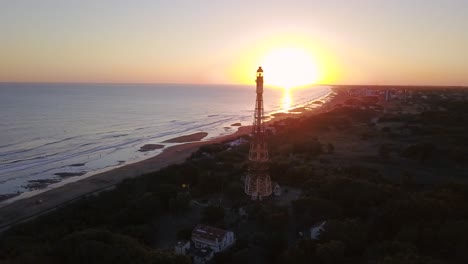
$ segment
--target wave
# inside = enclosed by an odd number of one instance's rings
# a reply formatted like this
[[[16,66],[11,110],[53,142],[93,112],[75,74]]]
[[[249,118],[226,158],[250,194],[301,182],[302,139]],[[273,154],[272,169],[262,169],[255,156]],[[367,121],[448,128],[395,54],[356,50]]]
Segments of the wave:
[[[229,122],[237,120],[238,116],[228,116],[209,122],[181,122],[179,126],[175,126],[170,130],[142,138],[119,140],[115,142],[101,142],[98,146],[89,148],[89,146],[97,145],[97,142],[81,144],[81,148],[75,149],[74,151],[66,150],[49,154],[33,156],[26,158],[14,160],[10,160],[9,163],[2,164],[0,168],[0,177],[3,175],[13,173],[19,171],[52,164],[58,164],[72,159],[83,158],[94,155],[98,153],[103,152],[122,149],[131,146],[139,145],[155,139],[161,139],[162,142],[165,137],[181,135],[197,130],[208,129]],[[112,135],[100,138],[102,139],[116,139],[128,136],[128,134],[123,134],[118,136]],[[70,138],[43,145],[44,146],[53,145],[54,143],[63,142],[78,137],[70,137]]]
[[[219,93],[219,100],[213,98],[213,89],[201,90],[201,94],[205,92],[204,96],[198,96],[191,101],[184,100],[178,101],[178,97],[166,99],[159,94],[152,97],[146,96],[138,97],[138,93],[133,92],[126,95],[136,102],[141,99],[143,103],[130,106],[119,100],[124,109],[132,109],[128,114],[124,111],[117,113],[115,109],[121,109],[109,95],[103,92],[104,96],[92,102],[72,102],[79,111],[71,113],[50,113],[62,119],[64,115],[72,116],[80,121],[74,122],[71,117],[63,127],[54,127],[57,123],[49,122],[49,115],[43,115],[36,118],[43,118],[43,122],[33,123],[42,129],[40,134],[49,135],[48,131],[53,132],[55,139],[39,137],[34,133],[34,129],[19,142],[3,144],[0,148],[0,193],[11,185],[14,191],[24,191],[18,182],[39,178],[53,177],[56,172],[73,172],[79,168],[91,172],[121,164],[119,161],[132,161],[146,158],[153,153],[141,153],[137,151],[142,145],[150,143],[159,143],[171,138],[201,131],[208,132],[210,138],[227,134],[223,128],[233,123],[251,121],[253,110],[254,97],[250,90],[239,90],[226,87],[226,92],[229,96]],[[314,101],[328,93],[330,89],[319,89],[315,91],[295,93],[295,105],[299,105]],[[269,103],[265,112],[267,114],[280,110],[281,104],[273,102],[280,102],[281,93],[270,94]],[[167,102],[174,103],[178,107],[173,109],[167,108]],[[154,98],[155,104],[148,108],[148,98]],[[77,168],[69,165],[83,163],[87,165]],[[53,97],[42,100],[58,101],[63,99]],[[128,89],[123,89],[117,93],[126,93]],[[114,115],[118,115],[118,119],[108,119]],[[211,106],[212,101],[222,102]],[[159,109],[157,102],[163,102]],[[7,184],[8,181],[13,182],[17,185]],[[64,131],[74,131],[72,135]],[[152,91],[146,88],[147,94]],[[11,112],[8,116],[16,116]],[[171,90],[167,96],[171,97]],[[114,88],[109,93],[115,92]],[[14,135],[8,135],[11,139]],[[234,133],[234,129],[229,132]]]
[[[19,154],[32,151],[35,150],[45,147],[61,143],[75,139],[82,137],[83,136],[72,136],[74,137],[70,137],[63,139],[51,142],[46,143],[30,148],[25,148],[12,151],[2,152],[0,152],[0,157],[7,156],[11,156],[15,154]],[[31,141],[37,141],[44,140],[43,138],[37,138],[33,140]],[[22,143],[18,143],[17,145],[21,144]]]

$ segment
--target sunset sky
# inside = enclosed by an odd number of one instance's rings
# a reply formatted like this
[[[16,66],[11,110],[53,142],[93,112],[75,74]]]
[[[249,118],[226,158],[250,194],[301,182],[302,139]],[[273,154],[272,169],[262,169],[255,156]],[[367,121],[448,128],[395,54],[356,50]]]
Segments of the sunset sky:
[[[257,67],[266,61],[281,70],[315,67],[315,82],[333,84],[399,84],[468,85],[468,0],[413,0],[287,1],[169,0],[165,1],[149,0],[0,0],[0,81],[96,82],[193,83],[251,83]],[[311,57],[312,66],[274,55],[285,49],[302,50]],[[268,67],[264,66],[266,79],[268,78]]]

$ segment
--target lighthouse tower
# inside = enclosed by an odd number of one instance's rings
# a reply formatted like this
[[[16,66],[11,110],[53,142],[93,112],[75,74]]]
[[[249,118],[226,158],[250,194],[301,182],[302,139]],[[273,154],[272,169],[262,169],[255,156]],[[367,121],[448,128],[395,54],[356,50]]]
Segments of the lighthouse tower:
[[[248,174],[245,180],[245,193],[250,196],[254,200],[260,200],[264,197],[271,195],[272,191],[270,177],[268,173],[268,166],[269,158],[268,151],[265,139],[264,113],[263,102],[263,69],[259,66],[256,76],[256,101],[254,119],[252,131],[249,155],[249,167]]]

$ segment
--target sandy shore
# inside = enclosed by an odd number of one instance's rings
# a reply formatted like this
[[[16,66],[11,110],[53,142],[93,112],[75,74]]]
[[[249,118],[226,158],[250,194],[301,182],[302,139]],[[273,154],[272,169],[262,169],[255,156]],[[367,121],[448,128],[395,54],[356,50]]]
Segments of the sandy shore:
[[[246,135],[250,133],[250,126],[239,127],[236,133],[211,140],[188,143],[170,147],[164,150],[161,154],[154,157],[105,172],[94,175],[36,195],[32,197],[22,199],[0,207],[0,229],[11,224],[35,215],[41,212],[53,209],[67,202],[91,193],[111,187],[123,180],[123,179],[135,177],[143,174],[155,171],[167,166],[184,162],[188,157],[202,145],[217,143],[233,140],[242,135]]]
[[[236,133],[206,141],[199,141],[206,136],[205,132],[197,133],[172,139],[175,142],[198,141],[179,145],[170,147],[166,149],[159,155],[145,160],[91,176],[75,182],[70,183],[30,197],[15,201],[0,208],[0,231],[10,225],[54,209],[69,202],[89,194],[112,187],[124,179],[129,178],[136,177],[145,173],[153,172],[170,165],[184,162],[188,157],[202,145],[217,143],[233,140],[242,135],[246,135],[250,133],[251,126],[241,126]],[[334,105],[342,103],[346,96],[335,96],[325,104],[313,110],[305,111],[303,115],[307,115],[321,112],[333,109]],[[287,117],[298,117],[302,115],[285,115],[280,118],[274,118],[269,122],[274,122]]]

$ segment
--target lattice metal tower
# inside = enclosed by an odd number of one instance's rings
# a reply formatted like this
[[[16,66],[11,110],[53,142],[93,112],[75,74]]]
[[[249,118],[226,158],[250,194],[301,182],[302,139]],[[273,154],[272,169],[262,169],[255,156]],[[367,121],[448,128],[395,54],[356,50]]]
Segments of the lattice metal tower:
[[[272,194],[271,180],[268,171],[269,156],[265,138],[264,113],[263,102],[263,69],[259,66],[256,76],[256,102],[253,126],[252,127],[252,135],[249,154],[249,168],[247,176],[245,180],[245,193],[253,198],[253,200],[261,199]]]

